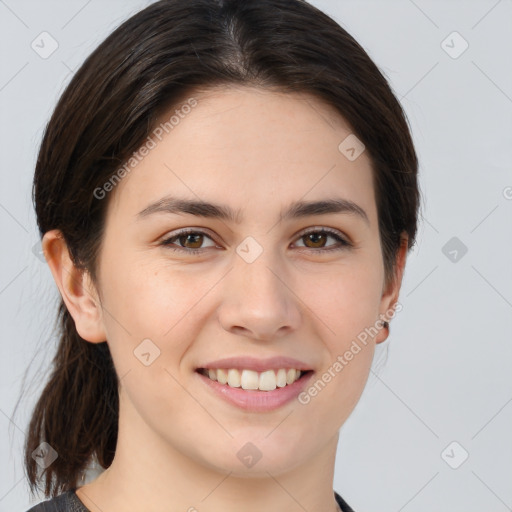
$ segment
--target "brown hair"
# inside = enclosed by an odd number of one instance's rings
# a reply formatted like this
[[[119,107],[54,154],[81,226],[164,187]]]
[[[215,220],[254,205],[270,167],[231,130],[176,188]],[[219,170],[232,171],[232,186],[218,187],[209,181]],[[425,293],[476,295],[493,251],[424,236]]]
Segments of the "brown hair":
[[[337,22],[304,0],[162,0],[152,4],[123,23],[83,62],[60,98],[43,135],[35,169],[33,196],[40,236],[52,229],[60,230],[76,266],[89,274],[96,283],[96,264],[101,244],[108,199],[99,200],[92,192],[103,185],[142,144],[161,115],[193,90],[228,84],[247,85],[287,92],[307,92],[330,105],[342,115],[365,146],[372,162],[382,252],[387,284],[393,278],[397,252],[403,241],[401,233],[407,233],[409,250],[415,242],[420,194],[417,181],[418,162],[405,115],[386,80],[365,51]],[[78,485],[80,477],[94,456],[105,469],[112,463],[116,447],[118,423],[118,380],[107,342],[93,344],[79,337],[72,318],[61,298],[58,314],[60,340],[49,377],[33,411],[25,443],[24,461],[31,492],[43,481],[45,496],[55,496]],[[59,455],[40,475],[32,453],[45,440]]]

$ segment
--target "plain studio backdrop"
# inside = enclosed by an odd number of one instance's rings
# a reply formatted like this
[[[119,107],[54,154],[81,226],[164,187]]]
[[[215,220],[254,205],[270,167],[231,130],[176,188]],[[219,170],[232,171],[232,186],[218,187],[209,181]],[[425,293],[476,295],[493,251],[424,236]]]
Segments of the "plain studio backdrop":
[[[510,0],[451,1],[429,0],[315,0],[310,2],[334,17],[365,49],[388,79],[409,118],[420,162],[420,185],[424,201],[416,248],[409,254],[400,300],[404,309],[392,320],[390,338],[377,349],[372,372],[359,404],[342,428],[333,486],[357,512],[504,512],[512,509],[512,345],[511,341],[512,309],[512,4]],[[2,332],[2,356],[0,360],[0,511],[24,511],[31,505],[22,465],[22,447],[30,411],[39,393],[57,342],[52,332],[58,293],[48,267],[32,251],[39,238],[31,200],[31,183],[41,135],[59,95],[88,54],[124,20],[149,3],[141,0],[80,0],[56,1],[0,0],[1,57],[0,78],[1,133],[0,210],[1,239],[0,308]],[[23,385],[26,393],[14,417],[13,411]],[[45,52],[36,42],[45,37]],[[23,372],[32,361],[26,383]]]

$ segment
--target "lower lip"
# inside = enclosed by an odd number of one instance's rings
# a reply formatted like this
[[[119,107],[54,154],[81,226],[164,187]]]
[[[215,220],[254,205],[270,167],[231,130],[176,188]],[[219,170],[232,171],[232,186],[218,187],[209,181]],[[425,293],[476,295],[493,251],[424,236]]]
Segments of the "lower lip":
[[[311,378],[314,372],[310,371],[292,384],[271,391],[245,390],[241,388],[233,388],[226,384],[221,384],[217,381],[212,380],[197,371],[195,372],[208,387],[216,394],[230,403],[244,410],[259,412],[265,412],[275,410],[292,401],[302,392]]]

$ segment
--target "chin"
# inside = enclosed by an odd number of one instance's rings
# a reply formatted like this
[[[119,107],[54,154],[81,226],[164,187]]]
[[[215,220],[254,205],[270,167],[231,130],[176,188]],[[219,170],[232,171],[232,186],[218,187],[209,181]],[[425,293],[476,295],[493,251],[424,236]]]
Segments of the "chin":
[[[228,449],[213,453],[204,454],[204,463],[214,470],[231,474],[231,476],[247,478],[268,478],[269,474],[276,475],[287,472],[304,462],[304,452],[302,444],[290,443],[288,447],[281,444],[269,442],[267,438],[266,443],[255,441],[234,442],[233,450]]]

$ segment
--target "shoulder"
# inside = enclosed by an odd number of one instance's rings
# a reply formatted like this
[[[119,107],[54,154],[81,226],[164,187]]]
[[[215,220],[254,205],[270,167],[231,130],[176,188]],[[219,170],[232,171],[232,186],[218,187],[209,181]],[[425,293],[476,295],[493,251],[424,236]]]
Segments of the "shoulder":
[[[29,509],[27,512],[90,512],[83,504],[76,495],[74,489],[65,492],[55,497],[40,503]]]
[[[342,511],[343,512],[355,512],[344,500],[338,493],[334,492],[335,496],[335,498]]]

